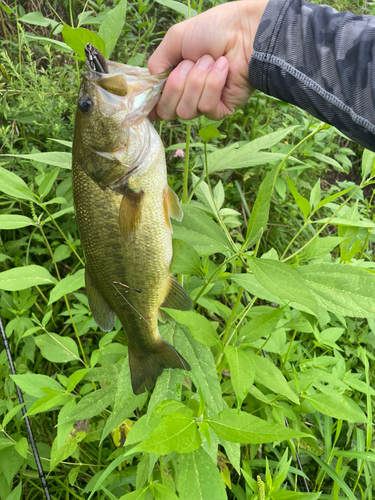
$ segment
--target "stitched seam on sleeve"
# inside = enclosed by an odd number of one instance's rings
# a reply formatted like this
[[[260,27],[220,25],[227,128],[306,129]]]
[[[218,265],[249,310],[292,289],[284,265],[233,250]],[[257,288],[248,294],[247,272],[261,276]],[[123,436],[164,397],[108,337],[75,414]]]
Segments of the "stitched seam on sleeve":
[[[371,133],[375,133],[375,125],[366,119],[354,112],[354,110],[332,94],[326,91],[323,87],[288,63],[281,59],[273,55],[261,52],[253,52],[252,57],[262,62],[270,65],[272,64],[281,68],[293,76],[328,102],[350,116],[354,122],[369,130]]]

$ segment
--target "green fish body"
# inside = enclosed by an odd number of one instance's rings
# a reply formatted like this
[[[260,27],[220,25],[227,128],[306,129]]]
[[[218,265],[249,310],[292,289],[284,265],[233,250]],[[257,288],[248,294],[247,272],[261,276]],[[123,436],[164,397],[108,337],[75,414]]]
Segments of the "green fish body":
[[[136,394],[151,389],[164,368],[190,369],[189,365],[175,349],[160,336],[158,329],[158,319],[162,306],[189,310],[192,302],[170,272],[172,249],[170,216],[181,221],[182,211],[175,193],[168,187],[164,148],[160,138],[147,117],[159,98],[166,75],[151,76],[143,69],[106,61],[109,73],[98,73],[90,69],[80,88],[76,118],[73,148],[73,189],[76,218],[86,261],[85,279],[88,298],[93,317],[104,332],[113,330],[116,314],[120,320],[128,337],[128,353],[133,390]]]

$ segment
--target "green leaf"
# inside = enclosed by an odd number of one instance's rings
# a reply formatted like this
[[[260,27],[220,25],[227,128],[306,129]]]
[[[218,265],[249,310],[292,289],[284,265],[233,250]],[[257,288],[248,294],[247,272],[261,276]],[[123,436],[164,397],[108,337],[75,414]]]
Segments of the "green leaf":
[[[167,415],[158,426],[138,447],[139,450],[160,455],[164,455],[174,451],[182,454],[189,453],[199,448],[201,444],[201,440],[195,419],[180,413],[172,413],[171,415]]]
[[[185,454],[178,458],[179,466],[178,482],[177,484],[180,500],[186,500],[198,499],[205,500],[227,500],[225,486],[217,467],[212,461],[207,453],[201,448],[191,454]]]
[[[45,388],[49,388],[53,389],[57,391],[63,391],[63,387],[55,380],[45,375],[26,373],[28,374],[16,375],[10,375],[11,378],[18,387],[25,393],[31,396],[38,398],[44,397],[46,393],[41,389]]]
[[[153,411],[157,405],[161,402],[165,400],[169,400],[173,399],[177,401],[181,401],[181,395],[182,385],[184,374],[182,370],[164,370],[162,374],[158,378],[154,389],[151,395],[147,410],[148,420],[150,419]]]
[[[28,448],[28,442],[26,438],[24,437],[23,437],[15,444],[15,448],[20,455],[24,458],[28,457],[27,456]]]
[[[304,452],[308,454],[327,474],[343,491],[350,500],[357,500],[356,497],[350,488],[345,482],[328,464],[305,448]]]
[[[10,448],[4,449],[0,451],[0,470],[4,476],[8,484],[11,484],[14,477],[20,468],[24,461],[24,458],[20,456],[20,454],[16,451],[14,447]]]
[[[68,276],[60,281],[56,285],[51,292],[49,301],[49,305],[55,302],[63,296],[73,292],[85,286],[85,280],[84,276],[85,270],[80,268],[75,274]]]
[[[51,25],[53,27],[60,23],[52,19],[45,18],[41,12],[31,12],[17,19],[20,21],[28,24],[40,26],[45,27],[47,27]]]
[[[279,143],[291,132],[299,126],[291,126],[286,128],[281,128],[274,132],[265,135],[255,139],[250,142],[245,146],[251,151],[259,151],[265,149],[269,150],[272,147]]]
[[[220,340],[213,325],[208,319],[194,311],[182,311],[174,309],[162,308],[165,311],[174,319],[179,323],[188,327],[193,338],[205,346],[211,346],[220,345]]]
[[[321,194],[320,179],[318,179],[318,180],[311,191],[310,196],[310,204],[312,208],[316,207],[319,203],[321,199]]]
[[[78,445],[85,437],[87,433],[83,431],[79,431],[74,434],[74,436],[70,435],[66,441],[61,448],[57,448],[57,439],[54,440],[51,451],[50,472],[61,462],[73,454],[76,449]]]
[[[292,391],[280,370],[268,359],[251,353],[255,367],[255,380],[259,383],[272,390],[273,392],[281,394],[285,396],[296,404],[300,404],[298,396]]]
[[[59,166],[51,172],[45,176],[38,189],[38,192],[41,197],[46,197],[49,193],[55,182],[60,171],[60,170]]]
[[[34,402],[30,408],[27,413],[28,416],[35,415],[46,411],[57,406],[62,406],[68,402],[74,397],[71,395],[55,391],[51,389],[46,389],[51,392],[39,400]]]
[[[319,263],[296,268],[296,272],[314,296],[318,305],[331,312],[345,316],[358,317],[367,317],[371,318],[375,317],[375,275],[361,268],[345,264]]]
[[[253,357],[248,352],[233,346],[225,346],[224,352],[229,365],[231,380],[238,402],[238,407],[240,407],[248,392],[248,388],[253,384],[255,373],[255,367]]]
[[[81,60],[85,60],[86,56],[85,55],[84,49],[87,43],[89,43],[97,48],[102,54],[106,53],[105,43],[101,37],[94,32],[84,28],[72,28],[65,23],[62,31],[62,35],[67,45],[79,56]]]
[[[161,335],[173,345],[189,363],[191,367],[189,374],[196,386],[201,389],[206,405],[212,412],[216,413],[224,409],[224,402],[221,395],[221,388],[218,379],[214,359],[211,350],[207,347],[202,345],[192,338],[186,328],[175,323],[162,325],[160,328]]]
[[[286,302],[278,297],[273,293],[267,290],[258,282],[253,274],[245,273],[240,274],[232,274],[227,277],[232,280],[236,283],[241,286],[247,291],[253,295],[262,299],[279,304],[285,305]]]
[[[202,277],[202,266],[201,261],[199,255],[195,249],[191,245],[176,238],[174,238],[172,244],[173,242],[173,259],[171,267],[171,272],[175,274],[194,274]]]
[[[154,492],[154,496],[155,500],[179,500],[177,496],[168,488],[164,485],[156,482],[153,484]]]
[[[349,422],[368,423],[368,421],[365,415],[356,403],[346,396],[342,396],[338,393],[334,394],[332,390],[332,394],[305,395],[305,397],[315,409],[323,414],[339,419],[345,420]]]
[[[127,0],[120,0],[116,7],[108,11],[103,20],[100,26],[99,31],[99,35],[104,42],[106,46],[106,51],[102,53],[108,59],[109,59],[117,43],[119,37],[122,31],[125,21],[127,6]]]
[[[71,49],[68,45],[61,41],[51,38],[44,37],[40,36],[36,36],[30,33],[25,33],[24,35],[26,39],[29,43],[36,42],[39,44],[45,45],[49,45],[53,47],[58,50],[68,53],[71,53]]]
[[[4,428],[4,430],[6,426],[14,417],[21,409],[24,405],[23,403],[21,404],[19,404],[12,408],[5,416],[2,423],[2,428]]]
[[[0,214],[0,230],[9,230],[21,228],[26,227],[31,225],[35,225],[32,219],[28,217],[20,215],[6,214]]]
[[[367,178],[372,172],[374,167],[375,157],[375,153],[366,149],[363,152],[362,158],[361,171],[362,178],[363,180]]]
[[[146,494],[149,488],[149,486],[146,487],[142,489],[138,489],[134,491],[121,496],[119,500],[145,500]]]
[[[251,268],[257,281],[267,290],[284,300],[291,301],[302,305],[314,314],[317,315],[317,304],[314,296],[296,271],[287,264],[278,261],[267,259],[259,259],[252,258],[249,262]]]
[[[4,154],[0,155],[1,156],[9,156],[17,158],[21,158],[41,163],[66,169],[71,169],[72,159],[72,153],[66,152],[40,152],[42,153],[22,154]]]
[[[191,8],[189,11],[188,7],[184,4],[180,2],[173,0],[156,0],[156,2],[173,10],[185,16],[186,20],[187,19],[189,18],[189,14],[190,12],[190,17],[197,15],[197,11]]]
[[[35,342],[41,351],[42,356],[46,359],[53,362],[62,363],[80,360],[77,346],[74,340],[68,337],[63,337],[53,333],[49,333],[35,337]]]
[[[203,138],[204,142],[206,143],[213,138],[217,138],[221,139],[223,138],[220,134],[219,130],[212,124],[209,124],[209,125],[199,130],[199,136]]]
[[[27,289],[33,286],[49,284],[48,285],[58,283],[44,267],[35,265],[29,265],[29,266],[14,268],[0,273],[0,289],[10,291],[18,291]]]
[[[242,343],[250,343],[250,344],[263,337],[267,337],[276,330],[276,327],[284,312],[284,307],[281,308],[277,308],[266,313],[258,316],[254,318],[247,323],[242,327],[240,331],[239,338],[243,336]]]
[[[307,258],[311,259],[315,258],[316,259],[323,257],[334,250],[335,247],[341,243],[344,239],[343,237],[327,236],[329,237],[316,238],[309,244],[307,246],[305,252]]]
[[[17,199],[23,199],[35,201],[35,197],[33,193],[26,184],[19,176],[12,172],[0,167],[0,191],[8,195]]]
[[[277,166],[267,173],[259,188],[257,196],[249,221],[246,236],[246,241],[244,245],[245,250],[248,246],[248,244],[261,230],[265,231],[268,222],[271,198],[278,171]]]
[[[305,198],[299,194],[293,182],[288,175],[287,177],[286,175],[286,179],[291,193],[299,208],[304,216],[306,222],[311,210],[311,207],[309,201]]]
[[[6,500],[19,500],[21,499],[22,489],[22,483],[20,482],[17,486],[5,499]]]
[[[106,409],[114,401],[116,392],[116,384],[112,384],[108,386],[93,392],[84,397],[61,422],[61,423],[78,420],[81,420],[94,417]]]
[[[228,441],[245,444],[259,444],[296,438],[307,436],[305,434],[275,423],[268,422],[243,411],[239,411],[235,409],[231,409],[222,412],[210,418],[206,419],[209,424],[218,436]]]
[[[226,236],[221,227],[210,218],[199,210],[188,205],[183,205],[184,216],[181,222],[173,221],[174,237],[187,243],[193,246],[199,255],[211,255],[214,253],[223,253],[233,249],[228,241]]]

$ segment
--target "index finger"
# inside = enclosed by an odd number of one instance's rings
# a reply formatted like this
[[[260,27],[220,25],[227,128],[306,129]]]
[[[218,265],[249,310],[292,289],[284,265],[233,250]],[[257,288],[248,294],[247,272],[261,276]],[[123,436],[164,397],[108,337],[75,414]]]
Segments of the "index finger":
[[[148,68],[151,74],[156,74],[173,67],[177,66],[179,62],[183,59],[182,54],[182,47],[186,21],[175,25],[168,30],[164,38],[158,47],[148,61]]]

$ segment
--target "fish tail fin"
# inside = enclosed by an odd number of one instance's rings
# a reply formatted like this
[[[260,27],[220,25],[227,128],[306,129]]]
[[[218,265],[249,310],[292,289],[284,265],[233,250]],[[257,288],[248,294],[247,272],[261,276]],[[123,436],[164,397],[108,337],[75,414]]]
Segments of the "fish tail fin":
[[[162,373],[165,368],[177,368],[190,370],[190,367],[186,360],[181,356],[173,346],[161,338],[154,349],[145,353],[136,348],[129,343],[128,349],[130,370],[131,374],[131,381],[134,394],[139,394],[147,390],[151,390],[155,385],[157,378]]]

